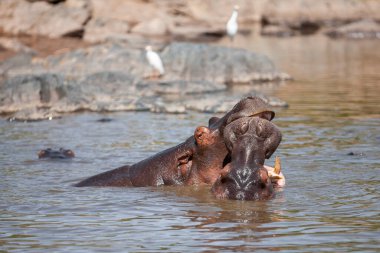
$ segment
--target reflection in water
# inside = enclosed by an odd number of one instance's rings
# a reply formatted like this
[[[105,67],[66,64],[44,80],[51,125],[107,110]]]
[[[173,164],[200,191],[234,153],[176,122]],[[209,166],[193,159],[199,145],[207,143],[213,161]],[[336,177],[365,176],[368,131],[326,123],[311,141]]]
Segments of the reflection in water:
[[[70,185],[88,176],[123,165],[133,163],[184,140],[193,133],[196,126],[206,124],[210,114],[167,115],[144,113],[85,114],[71,115],[58,120],[30,123],[0,122],[0,250],[15,252],[106,252],[151,252],[166,251],[173,252],[196,251],[212,252],[227,251],[249,252],[256,251],[317,252],[325,251],[338,252],[356,251],[379,252],[380,206],[380,181],[377,176],[380,172],[380,107],[378,101],[380,74],[378,70],[380,59],[379,42],[375,40],[367,41],[330,40],[322,36],[279,39],[255,37],[253,33],[251,37],[237,37],[234,45],[269,54],[276,64],[295,78],[292,82],[277,84],[262,84],[259,88],[266,93],[275,95],[289,103],[289,108],[278,111],[274,121],[282,129],[284,139],[275,155],[280,155],[288,186],[273,199],[263,202],[216,200],[206,187],[107,188],[75,188]],[[46,147],[57,148],[61,147],[73,149],[77,156],[71,161],[41,161],[37,159],[37,151]],[[249,86],[240,86],[228,91],[235,95],[250,91]],[[106,124],[96,121],[105,117],[114,119]],[[221,44],[229,43],[222,39]],[[273,158],[268,163],[273,164]]]

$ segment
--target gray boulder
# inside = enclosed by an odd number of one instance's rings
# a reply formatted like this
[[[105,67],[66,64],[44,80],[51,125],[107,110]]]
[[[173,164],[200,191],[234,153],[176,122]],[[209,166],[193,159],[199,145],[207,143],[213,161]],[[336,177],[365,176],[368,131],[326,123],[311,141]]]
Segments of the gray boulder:
[[[246,83],[250,84],[258,80],[284,79],[288,76],[279,72],[267,57],[243,50],[213,46],[184,43],[174,43],[166,47],[161,54],[166,69],[166,73],[163,78],[154,80],[146,79],[149,75],[151,70],[145,58],[143,50],[127,48],[119,44],[108,43],[45,58],[46,59],[33,58],[22,55],[0,64],[0,69],[3,75],[3,79],[0,84],[0,113],[12,114],[12,119],[26,120],[30,114],[30,120],[47,119],[58,117],[63,113],[79,111],[137,111],[141,110],[164,113],[185,113],[189,111],[199,111],[216,113],[227,111],[236,101],[242,97],[242,93],[232,94],[228,86],[237,83]],[[275,99],[270,99],[282,107]]]
[[[29,53],[20,53],[2,62],[0,62],[0,77],[4,77],[8,76],[8,71],[12,71],[12,70],[28,68],[31,64],[33,58],[33,54]]]
[[[216,94],[204,94],[191,97],[188,98],[185,103],[185,106],[187,110],[202,112],[211,113],[224,113],[228,111],[241,99],[248,96],[257,96],[261,98],[272,107],[283,108],[289,106],[286,102],[274,97],[264,95],[256,91],[250,91],[243,93],[233,93],[229,92]]]
[[[207,80],[211,82],[230,84],[239,83],[250,83],[254,81],[261,81],[282,80],[289,79],[288,75],[277,70],[274,64],[267,56],[242,49],[234,48],[230,48],[219,46],[212,46],[204,44],[182,43],[173,43],[164,49],[161,55],[167,72],[164,78],[171,80],[175,79],[190,80]]]
[[[77,87],[71,83],[65,80],[63,76],[52,74],[46,74],[42,75],[22,75],[4,80],[0,85],[0,111],[3,113],[9,113],[32,108],[50,108],[55,105],[64,98],[68,97],[72,100],[77,96],[78,92]]]
[[[28,66],[22,66],[13,68],[8,70],[8,76],[14,76],[22,74],[32,74],[55,73],[76,78],[85,77],[92,74],[105,71],[123,72],[135,76],[143,76],[145,71],[148,73],[147,65],[143,51],[134,49],[127,48],[119,44],[108,43],[83,49],[79,49],[58,55],[54,55],[44,58],[36,59]]]
[[[213,46],[205,44],[185,43],[172,43],[165,48],[161,54],[160,52],[166,71],[162,80],[167,82],[175,80],[196,81],[200,80],[215,83],[233,84],[238,83],[251,83],[255,81],[260,81],[283,80],[289,79],[289,75],[278,70],[273,63],[267,56],[242,49]],[[85,76],[95,73],[105,71],[114,71],[127,73],[142,78],[146,78],[150,76],[152,71],[145,57],[145,52],[142,50],[127,48],[121,44],[111,43],[99,45],[84,49],[80,49],[57,56],[50,56],[45,59],[41,59],[26,67],[14,68],[8,71],[9,76],[24,74],[59,73],[70,76]]]
[[[0,112],[4,114],[17,113],[11,118],[25,120],[30,113],[30,118],[34,120],[42,118],[50,118],[54,113],[55,117],[61,113],[73,112],[82,110],[97,111],[139,110],[149,110],[150,107],[139,102],[139,98],[144,97],[144,87],[139,90],[136,78],[120,73],[115,73],[104,72],[91,75],[81,80],[73,80],[57,74],[22,75],[7,79],[0,83]]]

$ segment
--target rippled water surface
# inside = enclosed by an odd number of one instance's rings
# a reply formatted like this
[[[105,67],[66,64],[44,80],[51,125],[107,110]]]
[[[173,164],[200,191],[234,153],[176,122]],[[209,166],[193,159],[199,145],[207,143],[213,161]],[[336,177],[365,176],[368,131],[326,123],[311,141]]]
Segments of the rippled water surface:
[[[296,80],[280,85],[261,85],[263,90],[288,102],[289,108],[278,111],[274,121],[281,129],[285,138],[276,153],[282,158],[283,170],[287,178],[287,186],[272,200],[259,202],[223,201],[214,199],[207,187],[75,188],[70,185],[88,176],[123,165],[136,162],[184,140],[193,133],[196,126],[205,124],[211,115],[200,114],[174,115],[143,113],[117,113],[104,115],[91,113],[72,115],[57,120],[31,123],[17,123],[0,120],[0,252],[155,252],[159,251],[180,252],[258,252],[273,251],[294,252],[380,252],[380,58],[379,41],[333,41],[322,36],[284,39],[237,38],[235,45],[268,54],[283,70],[291,74]],[[41,161],[36,158],[39,148],[62,147],[73,149],[78,156],[71,161]],[[114,120],[102,124],[96,120],[106,117]]]

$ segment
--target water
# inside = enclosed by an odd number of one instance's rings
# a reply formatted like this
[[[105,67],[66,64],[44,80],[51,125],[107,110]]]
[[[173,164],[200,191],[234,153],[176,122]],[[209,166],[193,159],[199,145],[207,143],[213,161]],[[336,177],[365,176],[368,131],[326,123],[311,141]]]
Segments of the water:
[[[70,115],[58,120],[31,123],[0,122],[0,252],[155,252],[159,251],[178,252],[262,252],[274,251],[291,252],[380,252],[380,108],[378,95],[380,91],[380,45],[378,41],[333,41],[320,36],[284,39],[262,39],[253,37],[238,37],[234,45],[266,53],[285,71],[295,77],[294,81],[279,85],[262,85],[261,90],[289,102],[289,109],[278,111],[274,121],[281,129],[285,138],[276,153],[282,158],[283,170],[287,178],[287,186],[272,200],[259,202],[215,200],[206,187],[76,188],[70,185],[88,176],[126,164],[131,164],[176,144],[190,136],[198,125],[204,125],[211,115],[204,114],[172,115],[127,112],[108,114],[87,113]],[[57,148],[62,147],[75,150],[77,157],[71,161],[41,161],[37,159],[37,150],[49,147]],[[103,117],[113,118],[112,122],[100,123],[96,121]],[[224,39],[220,44],[229,44]],[[273,158],[267,164],[273,164]]]

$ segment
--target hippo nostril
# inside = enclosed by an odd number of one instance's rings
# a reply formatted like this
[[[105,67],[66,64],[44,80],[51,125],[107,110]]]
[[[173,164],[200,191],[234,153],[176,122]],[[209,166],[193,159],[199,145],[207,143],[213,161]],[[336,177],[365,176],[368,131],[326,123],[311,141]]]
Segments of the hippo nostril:
[[[239,191],[236,195],[236,199],[240,200],[244,200],[245,198],[245,193],[241,191]]]
[[[249,179],[252,174],[252,170],[246,167],[246,168],[243,169],[239,169],[236,174],[237,175],[237,179],[243,184],[245,184]]]

